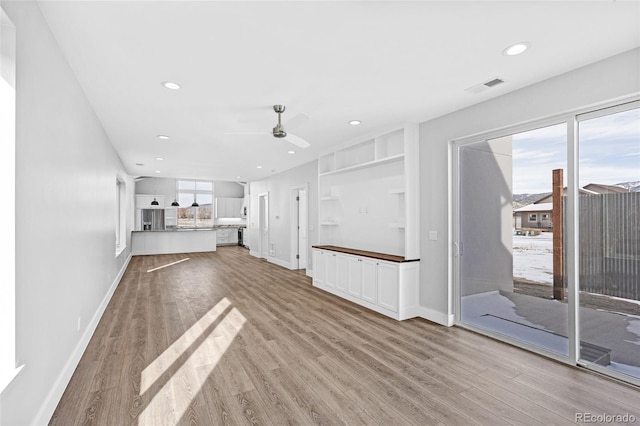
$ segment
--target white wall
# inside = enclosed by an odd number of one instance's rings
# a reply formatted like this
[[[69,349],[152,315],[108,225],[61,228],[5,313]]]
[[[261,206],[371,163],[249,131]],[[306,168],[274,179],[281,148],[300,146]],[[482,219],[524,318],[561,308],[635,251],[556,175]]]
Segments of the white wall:
[[[307,255],[308,263],[310,269],[311,257],[310,247],[318,242],[317,224],[318,220],[318,179],[317,160],[262,180],[250,183],[250,208],[248,222],[249,242],[252,254],[256,254],[260,245],[259,224],[259,195],[269,192],[269,210],[270,242],[274,243],[276,255],[268,260],[281,266],[290,267],[291,259],[291,250],[290,250],[292,234],[291,226],[292,214],[291,193],[293,189],[308,185],[308,192],[307,197],[309,205],[308,209],[309,215],[308,223],[309,225]]]
[[[51,33],[36,3],[25,2],[5,2],[1,4],[17,28],[16,193],[16,355],[18,365],[24,364],[24,368],[0,396],[0,423],[4,425],[46,424],[69,380],[121,272],[128,262],[130,250],[130,232],[126,232],[128,248],[115,258],[116,174],[125,179],[128,195],[127,231],[132,229],[133,180],[128,176]]]
[[[228,181],[214,181],[214,197],[231,198],[244,198],[244,187],[236,182]]]
[[[447,236],[450,230],[450,215],[451,200],[445,185],[450,181],[449,144],[453,140],[562,113],[639,93],[640,89],[640,48],[630,51],[570,72],[474,106],[420,124],[420,160],[421,166],[420,189],[421,211],[421,305],[436,320],[443,319],[452,320],[453,306],[451,280],[452,266],[452,242]],[[428,239],[429,230],[436,230],[441,237],[436,242]]]

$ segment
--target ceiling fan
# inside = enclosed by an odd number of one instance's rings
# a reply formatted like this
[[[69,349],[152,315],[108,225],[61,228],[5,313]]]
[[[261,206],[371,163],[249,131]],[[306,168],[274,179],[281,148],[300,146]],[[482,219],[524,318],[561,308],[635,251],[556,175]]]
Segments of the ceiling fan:
[[[229,132],[225,134],[270,134],[277,138],[281,138],[301,148],[306,148],[310,146],[310,143],[298,136],[292,134],[285,131],[283,124],[281,122],[281,114],[284,113],[286,107],[283,105],[274,105],[273,108],[278,116],[278,122],[271,132]],[[287,127],[294,127],[302,122],[307,120],[310,117],[302,112],[287,122]]]

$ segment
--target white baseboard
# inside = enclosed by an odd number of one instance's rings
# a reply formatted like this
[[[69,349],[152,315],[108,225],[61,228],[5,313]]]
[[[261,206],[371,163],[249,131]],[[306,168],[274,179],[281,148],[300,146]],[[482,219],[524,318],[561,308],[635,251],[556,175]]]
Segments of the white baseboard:
[[[56,380],[55,384],[49,392],[45,400],[36,414],[34,424],[48,424],[74,372],[96,329],[98,324],[120,281],[133,255],[129,254],[128,258],[114,280],[94,314],[64,367]]]
[[[452,314],[447,314],[427,308],[423,307],[418,307],[418,316],[420,317],[447,327],[453,326],[455,321],[455,316]]]
[[[274,257],[268,257],[268,261],[277,265],[283,267],[287,269],[291,269],[291,265],[289,262],[278,259]]]
[[[312,277],[313,279],[313,270],[309,269],[306,269],[306,276]]]
[[[260,253],[252,250],[250,250],[249,254],[254,257],[261,258]]]

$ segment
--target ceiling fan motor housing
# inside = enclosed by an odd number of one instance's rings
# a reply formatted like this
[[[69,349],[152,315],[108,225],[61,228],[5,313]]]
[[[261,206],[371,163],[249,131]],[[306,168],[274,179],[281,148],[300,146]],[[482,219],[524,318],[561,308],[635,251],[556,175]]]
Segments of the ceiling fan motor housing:
[[[283,105],[274,105],[274,110],[278,115],[278,124],[273,129],[273,136],[277,138],[283,138],[287,136],[287,134],[284,130],[281,124],[281,119],[280,114],[284,112],[285,110],[285,106]]]
[[[283,138],[287,136],[287,134],[284,130],[280,124],[279,124],[275,126],[273,129],[273,136],[279,138]]]

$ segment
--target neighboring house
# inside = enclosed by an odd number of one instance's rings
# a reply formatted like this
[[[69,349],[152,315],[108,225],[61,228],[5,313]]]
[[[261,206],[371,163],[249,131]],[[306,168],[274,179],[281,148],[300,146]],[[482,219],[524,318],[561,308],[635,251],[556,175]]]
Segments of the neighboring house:
[[[530,204],[514,210],[513,214],[514,218],[514,229],[518,230],[533,228],[552,231],[553,226],[552,219],[553,203],[552,201],[553,195],[549,194]],[[593,195],[619,193],[626,193],[630,190],[619,186],[590,183],[579,190],[581,195]],[[566,192],[566,186],[563,190],[563,196]]]

